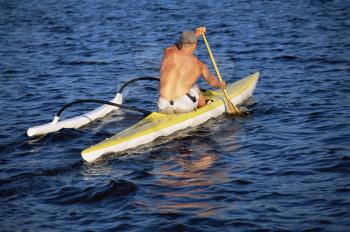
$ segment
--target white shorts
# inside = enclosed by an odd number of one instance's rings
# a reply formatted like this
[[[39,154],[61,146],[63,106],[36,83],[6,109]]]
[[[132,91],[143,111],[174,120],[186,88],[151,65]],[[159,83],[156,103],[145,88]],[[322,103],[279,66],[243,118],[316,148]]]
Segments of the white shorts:
[[[171,101],[165,99],[161,97],[159,97],[158,102],[158,108],[160,112],[169,114],[184,113],[190,112],[196,110],[199,98],[199,92],[200,90],[197,85],[195,85],[190,89],[189,93],[175,100]]]

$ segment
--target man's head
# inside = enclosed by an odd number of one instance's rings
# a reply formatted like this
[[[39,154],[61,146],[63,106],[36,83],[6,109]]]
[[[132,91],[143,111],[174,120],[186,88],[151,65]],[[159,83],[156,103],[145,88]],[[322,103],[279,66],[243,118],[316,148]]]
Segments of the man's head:
[[[192,47],[193,45],[197,44],[197,37],[195,33],[191,31],[184,31],[186,32],[182,32],[180,36],[178,41],[177,42],[177,46],[179,49],[184,48]]]

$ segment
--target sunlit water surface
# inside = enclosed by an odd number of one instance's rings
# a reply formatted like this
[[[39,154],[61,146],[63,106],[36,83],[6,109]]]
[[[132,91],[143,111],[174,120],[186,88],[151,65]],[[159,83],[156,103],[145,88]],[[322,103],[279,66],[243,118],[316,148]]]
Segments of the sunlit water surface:
[[[0,231],[241,231],[348,231],[350,227],[350,116],[349,112],[350,100],[350,20],[349,1],[173,1],[4,1],[0,2],[0,204]],[[28,139],[25,133],[29,127],[50,121],[61,106],[73,100],[82,98],[111,99],[121,84],[134,77],[158,76],[162,49],[174,43],[180,31],[192,29],[200,24],[208,27],[207,36],[224,79],[230,83],[258,70],[262,73],[254,97],[247,102],[252,115],[235,119],[223,115],[195,128],[188,129],[133,150],[108,156],[93,164],[84,163],[80,155],[81,150],[110,136],[142,119],[142,114],[125,111],[119,111],[78,130],[65,130],[37,139]],[[154,111],[157,95],[157,82],[133,84],[127,91],[126,104]],[[69,117],[97,107],[93,104],[69,109],[63,117]],[[200,41],[196,55],[209,65],[210,63],[204,44]],[[201,87],[209,88],[202,80]]]

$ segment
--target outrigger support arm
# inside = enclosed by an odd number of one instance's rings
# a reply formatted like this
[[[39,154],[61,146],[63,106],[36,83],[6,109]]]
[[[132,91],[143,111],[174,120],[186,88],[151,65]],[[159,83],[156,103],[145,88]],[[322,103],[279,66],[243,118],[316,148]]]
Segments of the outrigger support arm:
[[[146,115],[148,115],[152,113],[151,111],[146,110],[130,106],[128,106],[111,102],[102,100],[92,99],[78,99],[63,106],[58,112],[55,116],[53,121],[51,122],[55,124],[59,121],[60,116],[64,110],[74,105],[82,103],[97,103],[109,105],[125,109],[142,113]],[[119,89],[118,93],[122,94],[123,89],[130,84],[135,82],[138,81],[145,80],[156,81],[160,81],[160,79],[159,78],[151,77],[139,77],[141,78],[136,78],[128,81],[122,85],[123,86]]]
[[[141,78],[136,78],[128,81],[122,85],[123,86],[119,89],[118,93],[122,93],[123,89],[128,85],[137,81],[145,80],[156,81],[160,81],[160,79],[159,78],[151,77],[139,77]]]

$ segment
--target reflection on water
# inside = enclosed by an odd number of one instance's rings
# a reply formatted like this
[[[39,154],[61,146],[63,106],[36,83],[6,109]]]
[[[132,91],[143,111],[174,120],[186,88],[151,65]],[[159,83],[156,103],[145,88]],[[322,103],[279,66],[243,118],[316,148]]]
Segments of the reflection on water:
[[[185,187],[209,185],[213,182],[211,179],[204,178],[205,176],[205,170],[210,168],[213,164],[216,158],[214,154],[203,154],[203,157],[196,159],[191,158],[191,154],[179,154],[172,162],[172,164],[165,164],[161,166],[162,172],[164,178],[160,179],[161,185],[168,185],[176,187]]]
[[[205,193],[205,189],[209,186],[216,184],[225,179],[224,172],[221,170],[217,172],[210,172],[209,170],[212,166],[217,158],[215,154],[207,153],[201,154],[200,157],[193,158],[194,154],[189,153],[176,154],[176,158],[170,163],[165,164],[160,167],[163,174],[159,180],[161,186],[165,187],[160,194],[171,200],[159,201],[156,206],[160,211],[162,213],[170,213],[168,212],[176,213],[188,210],[195,211],[198,216],[207,216],[215,214],[215,205],[210,204],[210,201],[205,200],[209,197]],[[179,192],[182,187],[183,191]]]
[[[219,118],[210,120],[203,126],[190,129],[184,134],[182,138],[173,140],[166,146],[171,148],[163,153],[166,156],[171,158],[157,166],[157,188],[152,189],[153,194],[157,195],[159,198],[154,206],[160,213],[190,213],[199,217],[207,217],[212,215],[216,215],[222,210],[227,210],[227,207],[222,203],[213,204],[212,197],[212,191],[216,191],[216,187],[221,185],[230,181],[228,177],[230,166],[226,164],[226,157],[218,154],[226,148],[223,147],[230,147],[230,153],[234,154],[236,149],[240,147],[237,144],[236,137],[241,128],[238,124],[232,121],[223,120],[224,116]],[[158,156],[162,156],[163,154],[158,154]]]
[[[173,154],[172,159],[161,164],[158,168],[158,187],[155,194],[159,196],[159,200],[154,207],[161,213],[177,213],[179,214],[189,212],[201,217],[206,217],[217,213],[218,206],[210,202],[210,195],[208,191],[208,187],[214,186],[227,181],[226,168],[217,168],[215,164],[220,161],[220,157],[214,151],[215,143],[208,144],[196,139],[190,139],[191,144],[186,144],[186,149],[178,148]]]

